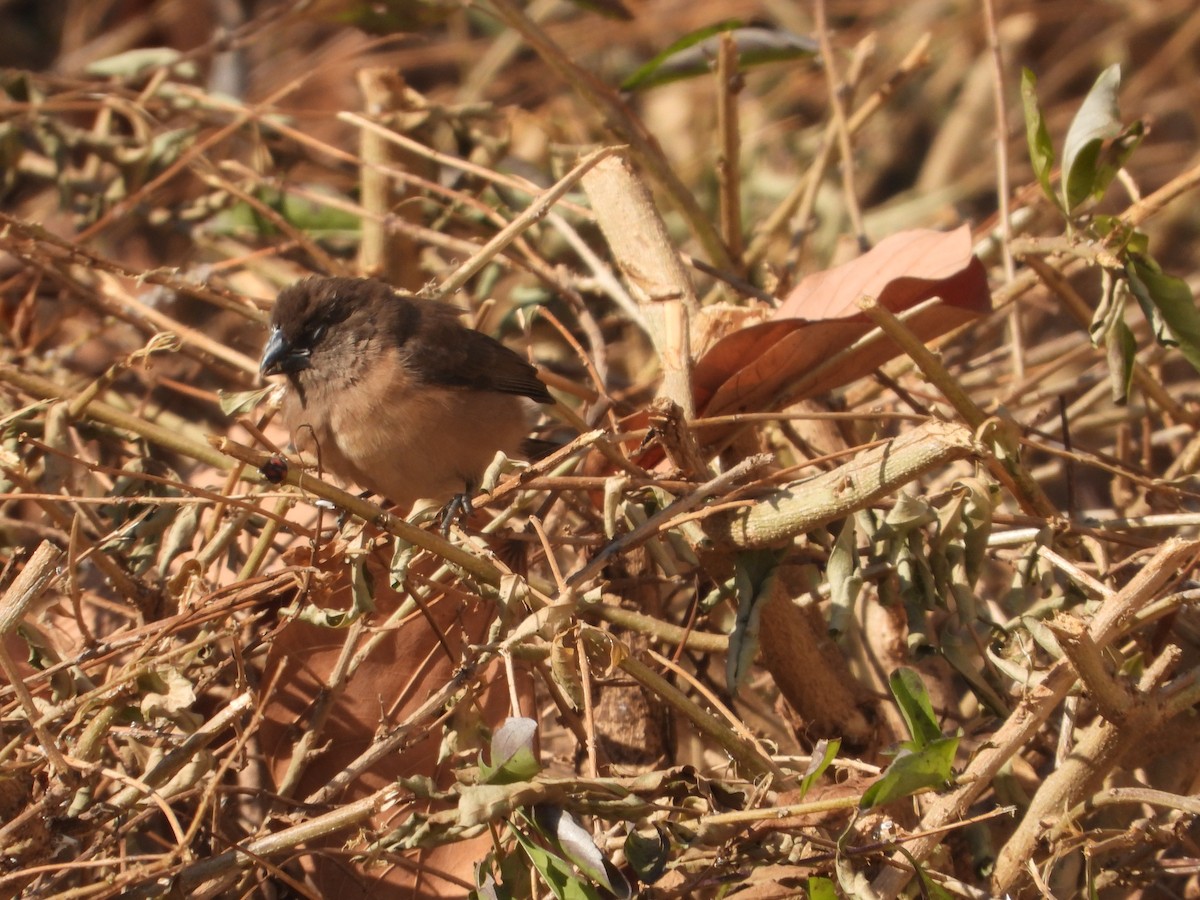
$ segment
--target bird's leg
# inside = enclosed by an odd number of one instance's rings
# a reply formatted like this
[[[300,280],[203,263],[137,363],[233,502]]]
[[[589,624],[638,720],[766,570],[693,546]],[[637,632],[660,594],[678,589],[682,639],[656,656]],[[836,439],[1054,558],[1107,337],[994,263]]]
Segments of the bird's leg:
[[[448,537],[451,525],[456,521],[465,520],[472,509],[471,498],[475,490],[475,486],[472,479],[466,479],[464,483],[464,491],[453,496],[444,508],[441,526],[442,536]]]
[[[340,508],[335,527],[336,531],[340,532],[351,514],[346,508]],[[360,500],[367,500],[374,496],[374,492],[368,490],[364,490],[357,495]],[[386,500],[381,502],[386,504]]]

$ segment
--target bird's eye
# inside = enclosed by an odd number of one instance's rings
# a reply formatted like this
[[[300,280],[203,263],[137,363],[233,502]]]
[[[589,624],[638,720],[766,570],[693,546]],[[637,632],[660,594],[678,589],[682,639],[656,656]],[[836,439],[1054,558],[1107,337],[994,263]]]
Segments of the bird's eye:
[[[309,333],[309,340],[310,346],[315,345],[323,336],[327,329],[326,324],[321,323],[314,326]]]

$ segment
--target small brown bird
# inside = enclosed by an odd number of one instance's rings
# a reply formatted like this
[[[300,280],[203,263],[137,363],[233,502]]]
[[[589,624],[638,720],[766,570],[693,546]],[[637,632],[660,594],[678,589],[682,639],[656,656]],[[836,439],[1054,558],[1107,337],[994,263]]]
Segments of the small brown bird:
[[[496,340],[461,323],[456,310],[445,304],[404,296],[380,281],[340,277],[309,277],[281,291],[272,311],[270,335],[259,366],[263,375],[286,375],[288,382],[281,411],[298,448],[317,455],[323,467],[408,509],[417,499],[447,500],[473,490],[498,449],[516,457],[529,430],[530,408],[524,398],[546,404],[555,402],[531,364]]]

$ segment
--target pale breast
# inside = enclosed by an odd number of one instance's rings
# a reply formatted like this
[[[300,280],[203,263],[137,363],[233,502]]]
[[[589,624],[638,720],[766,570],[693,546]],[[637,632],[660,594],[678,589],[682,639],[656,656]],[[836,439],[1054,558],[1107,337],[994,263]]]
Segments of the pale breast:
[[[341,451],[361,473],[362,485],[407,507],[417,499],[445,500],[476,484],[498,449],[515,458],[529,430],[528,408],[514,396],[443,388],[426,388],[406,392],[402,401],[381,405],[367,425],[347,411],[336,430]]]
[[[333,386],[329,380],[302,378],[302,393],[290,388],[284,404],[283,413],[298,449],[319,458],[322,468],[390,500],[407,510],[418,499],[446,500],[470,486],[474,487],[498,449],[515,458],[530,426],[530,405],[515,395],[413,384],[397,360],[380,360]]]

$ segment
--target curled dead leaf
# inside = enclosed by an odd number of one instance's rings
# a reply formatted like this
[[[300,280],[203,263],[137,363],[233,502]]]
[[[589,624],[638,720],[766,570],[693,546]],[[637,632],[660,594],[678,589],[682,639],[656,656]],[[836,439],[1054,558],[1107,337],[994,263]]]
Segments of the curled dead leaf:
[[[897,315],[931,298],[940,298],[941,303],[919,312],[906,324],[926,342],[992,309],[985,270],[973,253],[969,228],[965,225],[950,233],[914,229],[890,236],[865,255],[843,265],[808,276],[788,296],[770,321],[741,329],[720,340],[697,362],[693,375],[696,408],[707,416],[774,409],[840,386],[865,376],[899,353],[899,349],[885,339],[850,348],[873,328],[857,306],[860,297],[870,296]]]

